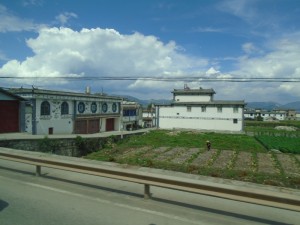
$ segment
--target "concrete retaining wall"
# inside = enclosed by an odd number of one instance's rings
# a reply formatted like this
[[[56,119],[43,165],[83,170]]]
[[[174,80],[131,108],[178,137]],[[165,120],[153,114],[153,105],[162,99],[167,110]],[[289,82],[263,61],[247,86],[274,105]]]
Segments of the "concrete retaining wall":
[[[97,151],[101,149],[106,145],[110,145],[120,140],[122,138],[119,136],[102,137],[92,138],[83,138],[79,136],[71,139],[58,139],[50,138],[46,137],[42,139],[37,139],[15,140],[0,140],[0,147],[3,147],[15,149],[28,151],[47,152],[67,156],[72,156],[79,157],[87,154],[93,152]]]

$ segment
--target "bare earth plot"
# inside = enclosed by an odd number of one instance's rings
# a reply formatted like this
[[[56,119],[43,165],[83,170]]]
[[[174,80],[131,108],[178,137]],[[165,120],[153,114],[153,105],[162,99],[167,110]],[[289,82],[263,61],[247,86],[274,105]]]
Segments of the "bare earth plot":
[[[253,171],[254,167],[254,162],[252,158],[252,154],[248,152],[242,152],[238,153],[236,161],[235,160],[234,170],[245,171]]]
[[[273,174],[279,173],[279,170],[276,168],[274,160],[272,157],[272,155],[267,153],[258,153],[257,158],[258,156],[258,169],[257,167],[258,172],[264,173]]]
[[[161,147],[153,149],[152,150],[147,152],[140,157],[147,158],[154,158],[156,156],[161,154],[169,149],[168,147]]]
[[[213,156],[217,154],[217,150],[212,149],[209,151],[207,151],[199,154],[197,158],[191,162],[191,165],[198,167],[203,167],[208,166],[211,161],[213,160]]]
[[[130,163],[130,159],[134,158],[138,158],[139,161],[145,161],[150,162],[150,165],[155,165],[157,163],[161,163],[167,165],[174,165],[174,168],[180,168],[184,165],[188,168],[189,172],[201,174],[204,168],[214,172],[216,171],[227,172],[233,171],[242,172],[241,176],[260,174],[266,176],[274,177],[279,176],[293,179],[296,182],[297,188],[300,184],[300,155],[287,154],[281,153],[255,153],[240,151],[223,150],[211,149],[210,151],[200,148],[167,147],[162,147],[154,148],[146,146],[141,148],[130,148],[126,150],[121,154],[115,155],[116,162],[126,163],[126,162]],[[156,163],[152,164],[151,161]]]
[[[194,155],[198,153],[199,153],[199,149],[197,148],[191,148],[183,152],[180,153],[182,154],[178,156],[171,160],[172,164],[173,163],[181,164],[186,162]]]
[[[141,154],[149,150],[151,148],[149,147],[145,146],[147,147],[139,148],[140,149],[131,148],[125,151],[122,155],[118,155],[116,158],[117,160],[121,160],[121,159],[133,157],[139,154]]]
[[[220,168],[218,169],[228,168],[230,165],[234,156],[234,151],[222,150],[224,151],[221,151],[219,155],[214,162],[212,166],[214,168]]]
[[[289,154],[279,154],[278,153],[277,158],[281,165],[286,175],[297,177],[300,177],[300,174],[298,168],[297,162],[296,162],[295,158],[291,157],[293,156]]]
[[[167,151],[155,158],[156,161],[166,161],[170,160],[170,159],[175,157],[185,150],[185,148],[172,148],[171,150]]]

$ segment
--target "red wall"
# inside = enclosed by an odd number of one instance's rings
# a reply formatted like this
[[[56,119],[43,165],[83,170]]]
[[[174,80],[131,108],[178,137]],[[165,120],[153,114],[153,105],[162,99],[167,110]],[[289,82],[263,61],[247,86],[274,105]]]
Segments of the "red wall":
[[[19,101],[0,101],[0,133],[19,132]]]

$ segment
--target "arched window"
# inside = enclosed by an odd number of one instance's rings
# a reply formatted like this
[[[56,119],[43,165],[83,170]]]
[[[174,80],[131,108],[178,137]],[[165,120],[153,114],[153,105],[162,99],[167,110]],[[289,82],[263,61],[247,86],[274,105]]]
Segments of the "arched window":
[[[97,109],[97,105],[94,101],[91,105],[91,109],[92,113],[96,113]]]
[[[113,103],[112,107],[112,111],[115,112],[117,111],[117,104],[115,103]]]
[[[84,113],[85,109],[85,104],[83,102],[79,102],[78,107],[78,112],[80,113]]]
[[[105,114],[107,112],[108,108],[108,107],[107,103],[103,103],[102,106],[102,110]]]
[[[69,107],[67,102],[63,102],[61,105],[61,115],[65,115],[69,114]]]
[[[43,116],[50,115],[50,103],[47,101],[43,101],[41,105],[41,115]]]

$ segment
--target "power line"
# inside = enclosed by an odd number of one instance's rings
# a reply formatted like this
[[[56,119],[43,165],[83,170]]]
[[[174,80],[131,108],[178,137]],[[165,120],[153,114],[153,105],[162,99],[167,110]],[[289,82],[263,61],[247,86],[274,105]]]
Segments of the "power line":
[[[119,81],[134,81],[138,80],[147,81],[158,81],[175,82],[180,81],[191,82],[195,81],[208,82],[282,82],[300,82],[300,78],[286,78],[282,77],[276,78],[254,77],[250,78],[241,78],[237,77],[223,78],[198,77],[184,76],[186,77],[132,77],[128,76],[122,77],[107,76],[101,77],[92,76],[84,77],[70,77],[66,76],[52,77],[42,76],[38,77],[18,76],[20,77],[6,76],[2,76],[0,79],[16,79],[20,80],[25,79],[23,80],[30,79],[48,79],[80,81],[87,80],[96,80]]]

